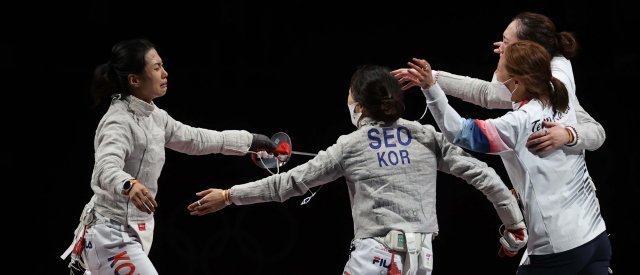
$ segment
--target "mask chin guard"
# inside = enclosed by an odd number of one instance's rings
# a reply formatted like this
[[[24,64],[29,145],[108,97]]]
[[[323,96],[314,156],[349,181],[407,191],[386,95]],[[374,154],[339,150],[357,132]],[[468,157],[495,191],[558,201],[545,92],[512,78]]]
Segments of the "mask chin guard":
[[[263,149],[259,149],[255,154],[251,154],[251,157],[254,164],[261,168],[269,170],[269,172],[272,172],[268,169],[277,168],[279,173],[279,167],[284,166],[289,160],[291,156],[292,152],[291,140],[289,136],[283,132],[279,132],[272,135],[271,139],[276,145],[276,149],[268,151]]]

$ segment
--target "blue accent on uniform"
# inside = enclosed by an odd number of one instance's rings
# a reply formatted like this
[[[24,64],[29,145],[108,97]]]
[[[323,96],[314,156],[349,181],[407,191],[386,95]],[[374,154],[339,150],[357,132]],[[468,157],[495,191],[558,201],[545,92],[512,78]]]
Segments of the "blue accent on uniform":
[[[397,132],[398,141],[401,145],[406,146],[410,144],[412,140],[411,133],[406,127],[398,127]],[[402,138],[401,131],[405,130],[404,131],[407,137],[408,138],[406,142],[403,142],[401,136]]]
[[[381,139],[378,137],[371,134],[374,133],[374,132],[379,135],[380,133],[378,129],[377,128],[373,128],[368,131],[368,138],[373,141],[369,143],[370,148],[375,149],[379,149],[381,146]]]
[[[383,144],[382,140],[384,137],[384,145],[385,149],[391,147],[398,147],[398,143],[402,146],[407,146],[411,144],[412,139],[410,130],[405,127],[398,127],[397,129],[390,127],[384,127],[381,132],[379,129],[375,128],[370,129],[367,133],[369,140],[372,140],[369,143],[370,148],[375,149],[381,149]],[[376,152],[379,167],[395,166],[399,164],[410,164],[409,151],[404,149],[400,150],[391,150]],[[407,138],[403,139],[403,132],[405,137]],[[397,139],[397,143],[393,139]],[[382,134],[382,138],[379,136]]]
[[[384,166],[388,166],[388,165],[385,160],[384,157],[386,152],[377,152],[378,162],[379,162],[379,166],[382,167],[383,162],[384,164]]]
[[[394,135],[393,134],[389,134],[389,130],[393,130],[395,128],[388,127],[384,127],[383,130],[383,134],[385,143],[385,147],[396,147],[396,144],[394,143],[389,143],[389,139],[393,139]]]
[[[402,163],[403,164],[405,164],[405,158],[408,164],[410,164],[410,160],[408,151],[403,149],[404,150],[400,150],[399,152]]]
[[[490,145],[489,141],[487,137],[476,123],[474,119],[466,119],[463,123],[461,132],[456,136],[453,142],[454,143],[460,146],[477,152],[486,153],[490,153]]]

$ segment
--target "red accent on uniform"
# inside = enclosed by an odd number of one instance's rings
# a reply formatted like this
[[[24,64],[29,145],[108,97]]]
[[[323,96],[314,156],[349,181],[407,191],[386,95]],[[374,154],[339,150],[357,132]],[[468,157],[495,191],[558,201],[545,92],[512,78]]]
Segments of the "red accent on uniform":
[[[518,109],[525,105],[530,101],[528,100],[525,100],[521,101],[519,105],[518,104]]]
[[[129,261],[131,257],[127,256],[127,252],[126,250],[119,253],[108,259],[109,261],[112,260],[111,267],[115,266],[120,260],[125,261]]]
[[[72,251],[75,254],[79,256],[82,252],[84,248],[85,241],[84,236],[86,232],[86,229],[85,229],[80,237],[77,241]]]
[[[145,231],[146,229],[146,223],[138,223],[138,230],[141,231]]]
[[[392,250],[392,254],[390,259],[391,261],[388,271],[387,275],[402,275],[402,272],[400,271],[395,263],[394,258],[395,254],[395,250]]]
[[[115,274],[123,274],[119,271],[121,271],[121,269],[125,267],[129,269],[129,271],[125,274],[128,275],[134,275],[135,269],[136,269],[134,264],[132,263],[123,263],[115,268]]]

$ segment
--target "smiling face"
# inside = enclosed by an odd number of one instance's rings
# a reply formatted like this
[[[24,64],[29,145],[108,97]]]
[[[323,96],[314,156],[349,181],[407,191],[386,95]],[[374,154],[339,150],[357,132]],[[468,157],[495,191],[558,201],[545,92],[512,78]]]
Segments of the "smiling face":
[[[150,103],[154,99],[163,96],[167,90],[167,80],[168,74],[166,70],[164,69],[162,60],[155,49],[150,49],[145,56],[145,67],[142,75],[130,74],[128,78],[129,84],[133,91],[133,95],[140,99]]]

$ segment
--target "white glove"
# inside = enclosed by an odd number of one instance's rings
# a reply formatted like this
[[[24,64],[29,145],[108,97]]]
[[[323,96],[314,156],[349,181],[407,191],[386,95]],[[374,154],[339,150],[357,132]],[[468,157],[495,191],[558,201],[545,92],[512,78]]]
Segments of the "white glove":
[[[517,224],[512,226],[506,227],[501,233],[502,237],[498,240],[501,244],[498,254],[500,256],[507,256],[512,257],[518,254],[518,251],[522,248],[526,246],[528,240],[528,236],[526,227],[523,221],[522,221]]]

